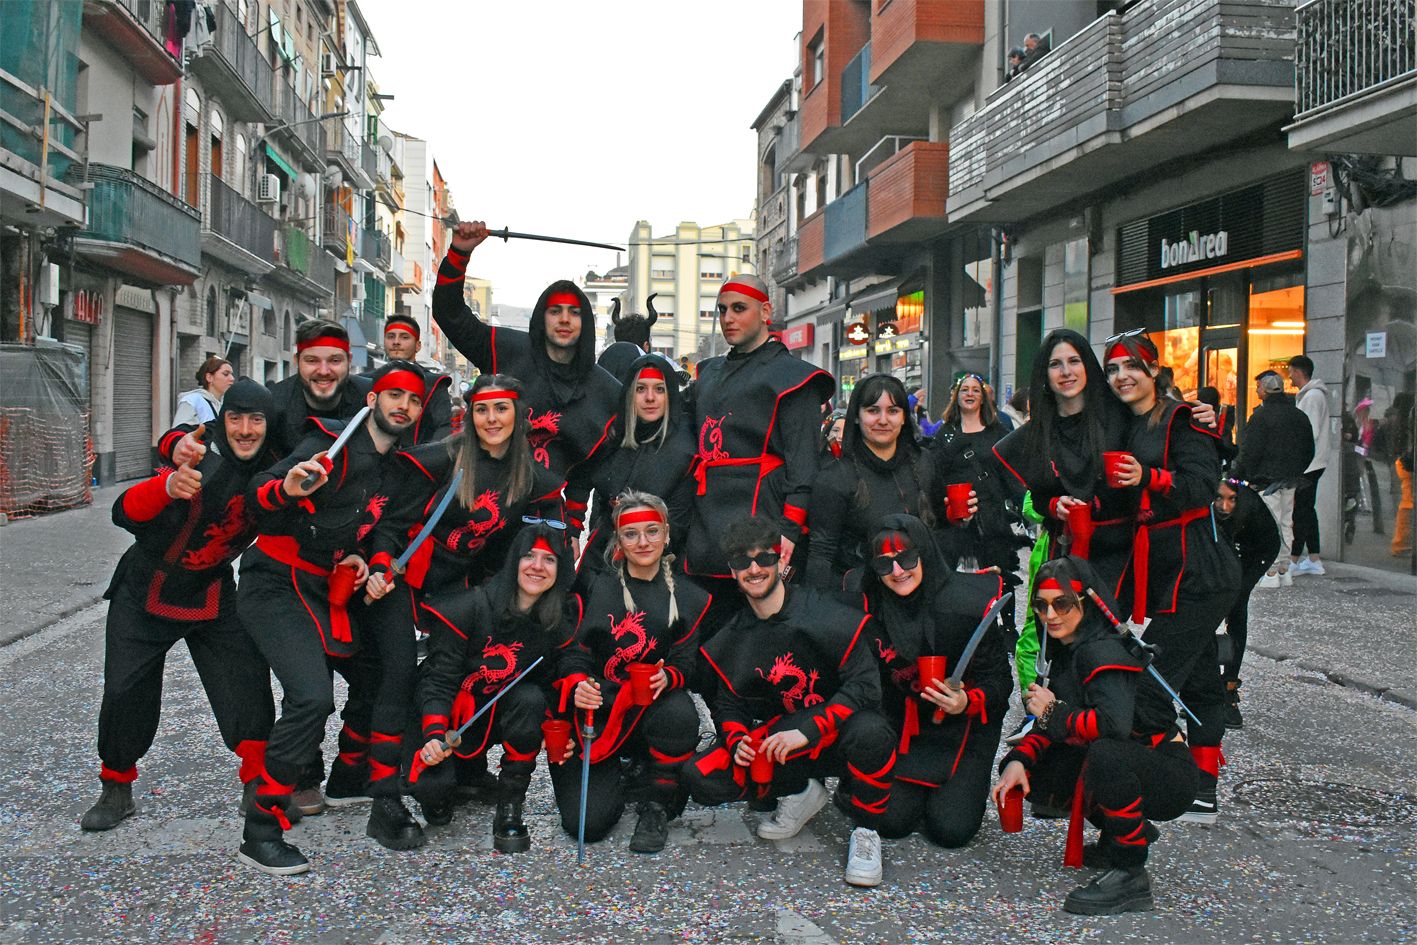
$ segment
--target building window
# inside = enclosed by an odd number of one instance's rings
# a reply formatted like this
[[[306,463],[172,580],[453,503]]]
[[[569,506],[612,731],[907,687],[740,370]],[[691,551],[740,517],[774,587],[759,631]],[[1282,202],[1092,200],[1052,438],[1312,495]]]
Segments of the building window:
[[[286,350],[293,349],[294,345],[294,324],[293,317],[288,309],[284,315],[282,337],[282,348]]]
[[[206,335],[214,338],[218,336],[217,315],[217,291],[215,286],[209,286],[206,297],[205,330]]]
[[[825,207],[828,202],[828,176],[824,165],[817,170],[815,177],[815,192],[816,202],[815,209],[820,210]]]
[[[276,317],[273,309],[265,309],[262,314],[262,333],[267,336],[274,338],[276,334]]]
[[[1089,242],[1086,236],[1064,243],[1064,326],[1087,336],[1089,320]]]
[[[813,88],[823,80],[825,73],[824,48],[823,35],[820,31],[807,46],[807,56],[811,78],[811,88]]]

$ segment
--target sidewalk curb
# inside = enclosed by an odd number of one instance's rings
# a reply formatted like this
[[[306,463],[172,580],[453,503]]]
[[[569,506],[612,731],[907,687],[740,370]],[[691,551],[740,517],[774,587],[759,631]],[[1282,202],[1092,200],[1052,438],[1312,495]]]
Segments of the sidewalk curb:
[[[1323,676],[1336,685],[1366,693],[1387,702],[1391,702],[1417,711],[1417,691],[1384,685],[1355,675],[1347,671],[1331,669],[1308,661],[1298,659],[1287,651],[1251,643],[1247,648],[1252,652],[1277,662],[1296,662],[1300,669]]]
[[[0,632],[0,649],[34,635],[103,601],[104,592],[100,591],[68,605],[57,613],[47,616],[40,622],[15,630]]]

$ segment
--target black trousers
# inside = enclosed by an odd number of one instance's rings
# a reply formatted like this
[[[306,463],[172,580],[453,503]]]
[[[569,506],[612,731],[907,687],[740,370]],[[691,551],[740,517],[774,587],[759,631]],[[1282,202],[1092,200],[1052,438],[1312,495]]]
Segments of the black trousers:
[[[746,769],[733,763],[731,754],[721,738],[683,767],[683,778],[694,799],[705,806],[716,806],[747,799],[754,791],[759,797],[773,798],[798,793],[805,789],[809,779],[839,776],[850,793],[852,818],[858,826],[880,830],[891,800],[897,736],[887,720],[875,711],[857,711],[840,724],[836,741],[812,757],[812,750],[807,748],[774,767],[771,783],[755,786],[748,778]],[[767,735],[779,729],[768,728]]]
[[[372,796],[398,797],[400,789],[398,774],[402,762],[405,728],[412,713],[417,669],[416,622],[417,590],[397,584],[392,592],[365,607],[356,605],[363,644],[371,659],[370,672],[376,681],[370,712],[368,755],[369,789]]]
[[[1242,574],[1240,591],[1226,618],[1227,632],[1232,642],[1233,656],[1230,664],[1224,665],[1222,675],[1223,681],[1239,680],[1241,667],[1247,644],[1248,612],[1250,598],[1254,588],[1267,571],[1268,563],[1263,561],[1255,563],[1242,561]]]
[[[974,735],[988,751],[967,751],[961,757],[952,777],[936,787],[896,778],[892,786],[889,804],[878,829],[882,836],[892,840],[918,831],[934,843],[945,848],[957,848],[966,845],[978,832],[984,817],[994,772],[994,755],[1001,733],[1001,723],[995,723]]]
[[[224,743],[234,752],[242,742],[264,743],[275,719],[269,668],[233,612],[223,613],[211,621],[179,622],[156,617],[143,610],[141,592],[123,582],[115,592],[108,611],[105,635],[104,690],[99,714],[98,753],[105,768],[117,773],[128,772],[150,750],[159,724],[165,656],[177,641],[184,640],[205,690]]]
[[[530,783],[542,742],[541,724],[546,716],[546,700],[543,691],[535,685],[519,684],[499,700],[491,711],[491,722],[486,741],[486,749],[500,742],[503,748],[500,777],[503,789],[514,795],[524,795]],[[457,787],[456,759],[461,756],[455,756],[425,770],[412,786],[413,796],[422,804],[442,806],[452,803]],[[482,719],[478,722],[476,734],[470,730],[460,750],[472,751],[480,741]]]
[[[1182,712],[1191,746],[1219,747],[1224,733],[1224,687],[1218,662],[1215,631],[1231,606],[1234,592],[1226,591],[1204,598],[1183,596],[1178,599],[1176,613],[1155,615],[1143,635],[1143,641],[1158,647],[1153,665],[1201,722],[1199,726]],[[1149,673],[1143,673],[1137,692],[1137,712],[1149,711],[1164,715],[1174,712],[1171,699]]]
[[[1145,833],[1145,821],[1171,821],[1188,810],[1196,795],[1199,772],[1186,744],[1175,740],[1153,749],[1133,740],[1099,739],[1085,748],[1054,743],[1029,773],[1031,798],[1065,810],[1071,805],[1081,770],[1085,794],[1084,815],[1098,827],[1115,864],[1143,865],[1150,848]]]
[[[588,779],[585,838],[589,842],[598,842],[611,831],[623,815],[625,804],[620,761],[621,756],[639,756],[648,759],[650,778],[646,798],[672,808],[681,782],[681,767],[691,758],[697,743],[697,713],[688,693],[682,689],[665,693],[649,707],[619,753],[591,766]],[[571,836],[579,835],[579,801],[582,779],[582,763],[577,756],[563,764],[549,766],[563,828]]]
[[[1302,556],[1306,551],[1311,554],[1321,554],[1320,543],[1320,528],[1315,506],[1318,483],[1325,469],[1318,469],[1304,473],[1294,496],[1293,525],[1293,535],[1290,555],[1295,557]]]

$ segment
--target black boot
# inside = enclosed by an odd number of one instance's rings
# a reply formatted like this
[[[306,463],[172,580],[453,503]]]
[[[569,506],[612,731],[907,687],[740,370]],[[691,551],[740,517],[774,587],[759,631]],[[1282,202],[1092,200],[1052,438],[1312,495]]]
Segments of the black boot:
[[[369,801],[370,797],[367,781],[367,765],[363,764],[352,765],[337,759],[331,767],[330,775],[325,785],[324,792],[326,804],[330,807],[341,807]]]
[[[132,783],[121,783],[114,781],[103,781],[100,798],[81,818],[81,829],[88,831],[104,831],[112,829],[123,820],[135,813],[136,807],[132,799]]]
[[[238,861],[270,874],[283,876],[300,874],[309,871],[309,862],[296,847],[284,841],[281,822],[277,814],[283,812],[289,801],[289,796],[283,798],[257,799],[252,805],[246,816],[243,838],[238,854]]]
[[[523,819],[523,806],[525,798],[525,789],[518,791],[504,787],[504,792],[496,807],[493,826],[493,845],[495,850],[505,853],[514,853],[525,852],[530,849],[530,836]]]
[[[645,759],[637,755],[625,762],[621,770],[621,794],[627,802],[632,803],[643,800],[646,793],[646,783],[649,777],[649,767]]]
[[[455,766],[457,781],[454,804],[461,805],[471,802],[483,804],[497,804],[501,795],[499,777],[488,770],[486,754],[466,759],[456,756],[451,760]]]
[[[373,799],[366,834],[388,849],[399,851],[413,850],[425,844],[426,838],[422,829],[397,796],[381,796]]]
[[[1226,680],[1226,701],[1224,711],[1224,724],[1227,729],[1243,729],[1243,718],[1239,706],[1239,688],[1242,682],[1238,679]]]
[[[259,780],[254,778],[244,784],[242,798],[239,804],[239,811],[243,816],[248,813],[255,799]],[[293,825],[299,823],[304,815],[299,807],[294,802],[286,810],[288,821]]]
[[[1154,909],[1150,880],[1144,865],[1126,867],[1114,867],[1098,875],[1086,884],[1075,889],[1067,896],[1063,909],[1070,913],[1082,915],[1111,915],[1135,911],[1149,911]]]
[[[445,826],[453,822],[454,806],[452,801],[437,802],[421,801],[419,803],[425,820],[429,826]]]
[[[1198,775],[1198,787],[1195,799],[1187,811],[1175,819],[1179,822],[1185,822],[1206,825],[1216,824],[1218,817],[1218,779],[1204,770]]]
[[[1107,840],[1105,836],[1100,836],[1098,842],[1086,844],[1083,849],[1083,866],[1090,868],[1107,869],[1115,866],[1112,855],[1112,846]],[[1144,832],[1148,846],[1155,843],[1159,836],[1159,829],[1149,821],[1145,821]]]
[[[662,851],[668,840],[668,815],[664,805],[656,801],[644,801],[639,808],[639,817],[629,845],[631,851],[639,853],[656,853]]]

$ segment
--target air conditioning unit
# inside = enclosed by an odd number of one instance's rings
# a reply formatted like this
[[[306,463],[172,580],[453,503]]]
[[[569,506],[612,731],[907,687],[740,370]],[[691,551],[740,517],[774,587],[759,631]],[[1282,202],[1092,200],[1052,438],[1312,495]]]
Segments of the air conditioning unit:
[[[327,50],[322,52],[321,57],[321,70],[323,75],[332,75],[336,73],[338,66],[333,52]]]
[[[280,178],[274,174],[262,174],[258,177],[257,188],[257,201],[263,203],[277,203],[280,198]]]
[[[352,301],[357,302],[363,302],[366,298],[366,289],[364,279],[357,273],[355,273],[352,285]]]

